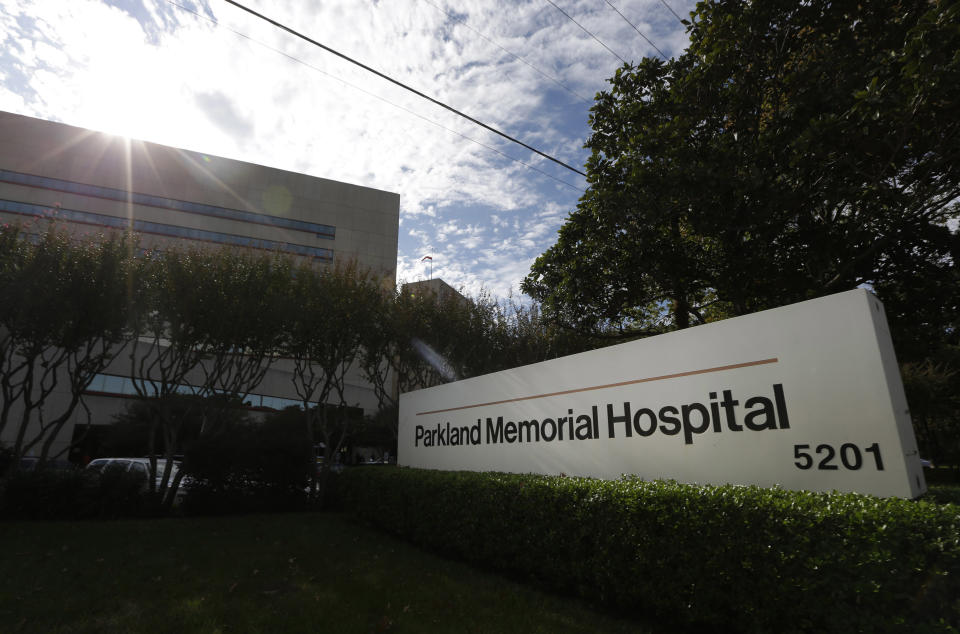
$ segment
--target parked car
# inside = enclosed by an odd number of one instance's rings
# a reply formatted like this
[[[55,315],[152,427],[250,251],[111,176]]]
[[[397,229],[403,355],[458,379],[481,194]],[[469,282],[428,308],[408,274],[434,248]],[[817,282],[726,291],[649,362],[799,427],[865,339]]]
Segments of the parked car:
[[[142,479],[142,492],[149,491],[149,484],[150,458],[99,458],[93,460],[87,465],[86,469],[102,474],[108,470],[115,469],[134,474]],[[189,486],[189,477],[184,477],[175,495],[173,505],[177,506],[181,503]],[[160,488],[167,465],[167,459],[157,459],[157,472],[155,482],[155,488]],[[179,471],[180,463],[172,460],[169,482],[173,481]]]

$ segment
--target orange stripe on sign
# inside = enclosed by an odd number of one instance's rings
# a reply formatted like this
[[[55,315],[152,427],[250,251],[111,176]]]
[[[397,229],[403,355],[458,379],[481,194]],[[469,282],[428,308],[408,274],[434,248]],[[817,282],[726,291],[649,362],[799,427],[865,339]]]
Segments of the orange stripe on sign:
[[[720,366],[684,372],[600,385],[560,391],[475,404],[429,411],[417,412],[417,416],[434,414],[502,404],[569,394],[643,383],[703,374],[774,363],[778,362],[778,358],[769,358],[760,360]]]

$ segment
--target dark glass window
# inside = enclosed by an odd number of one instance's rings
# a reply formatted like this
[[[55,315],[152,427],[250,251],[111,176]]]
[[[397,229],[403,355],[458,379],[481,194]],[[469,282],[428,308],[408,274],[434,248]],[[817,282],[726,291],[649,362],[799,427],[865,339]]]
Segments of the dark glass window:
[[[21,173],[0,169],[0,181],[124,202],[169,209],[182,212],[281,227],[311,233],[321,238],[334,239],[336,230],[333,226],[258,213],[166,198],[116,189]]]
[[[118,395],[132,395],[136,393],[131,378],[113,375],[97,374],[87,390],[93,392],[101,392]],[[250,394],[245,401],[246,405],[252,407],[262,407],[280,410],[290,406],[302,407],[302,401],[293,399],[257,394]],[[195,386],[185,385],[177,385],[176,392],[184,394],[196,394],[198,390]]]
[[[261,239],[253,239],[242,236],[140,220],[133,220],[132,230],[143,233],[205,241],[215,243],[254,247],[267,250],[277,250],[318,259],[329,262],[333,260],[333,250]],[[60,208],[54,209],[43,206],[13,201],[0,200],[0,210],[21,215],[55,218],[86,224],[96,225],[126,230],[130,222],[123,218],[90,212]]]

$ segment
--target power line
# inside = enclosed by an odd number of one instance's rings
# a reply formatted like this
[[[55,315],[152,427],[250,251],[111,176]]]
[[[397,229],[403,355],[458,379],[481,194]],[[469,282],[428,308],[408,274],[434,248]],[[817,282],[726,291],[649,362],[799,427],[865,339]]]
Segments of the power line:
[[[584,27],[571,16],[551,0],[546,0],[565,16],[573,22],[585,32],[604,47],[607,50],[626,65],[627,61],[611,49],[592,33]]]
[[[686,24],[685,22],[673,9],[665,0],[659,0],[682,24]]]
[[[446,104],[383,73],[305,35],[245,6],[234,0],[224,0],[228,3],[295,36],[335,55],[421,97],[490,131],[580,175],[586,177],[585,173],[552,156],[545,153],[521,141]]]
[[[626,17],[619,9],[608,0],[605,0],[607,4],[617,12],[623,19],[625,21],[636,30],[639,35],[659,53],[664,60],[666,60],[667,56],[645,35],[629,20]]]
[[[509,55],[522,62],[542,76],[556,84],[583,102],[588,104],[592,101],[587,99],[564,84],[558,79],[546,73],[522,57],[513,53],[488,37],[478,30],[471,26],[464,20],[457,17],[436,4],[430,0],[423,0],[426,2],[460,24],[473,31],[482,38],[491,44],[496,46]]]
[[[349,82],[307,62],[258,40],[244,33],[223,25],[215,20],[177,3],[172,0],[165,0],[170,4],[209,22],[218,27],[226,29],[234,34],[324,75],[338,81],[347,86],[414,116],[428,123],[494,152],[529,169],[539,173],[577,191],[583,192],[583,189],[519,159],[513,157],[498,149],[436,122],[414,111]]]

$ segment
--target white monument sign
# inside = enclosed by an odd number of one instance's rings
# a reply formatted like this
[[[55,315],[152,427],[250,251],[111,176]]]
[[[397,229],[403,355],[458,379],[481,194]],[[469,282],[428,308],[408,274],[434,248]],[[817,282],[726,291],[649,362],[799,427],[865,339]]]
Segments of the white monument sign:
[[[869,292],[859,289],[775,309],[405,394],[400,398],[399,464],[421,468],[555,474],[616,478],[624,474],[705,484],[752,484],[818,491],[840,490],[887,496],[916,497],[926,490],[914,434],[882,304]]]

